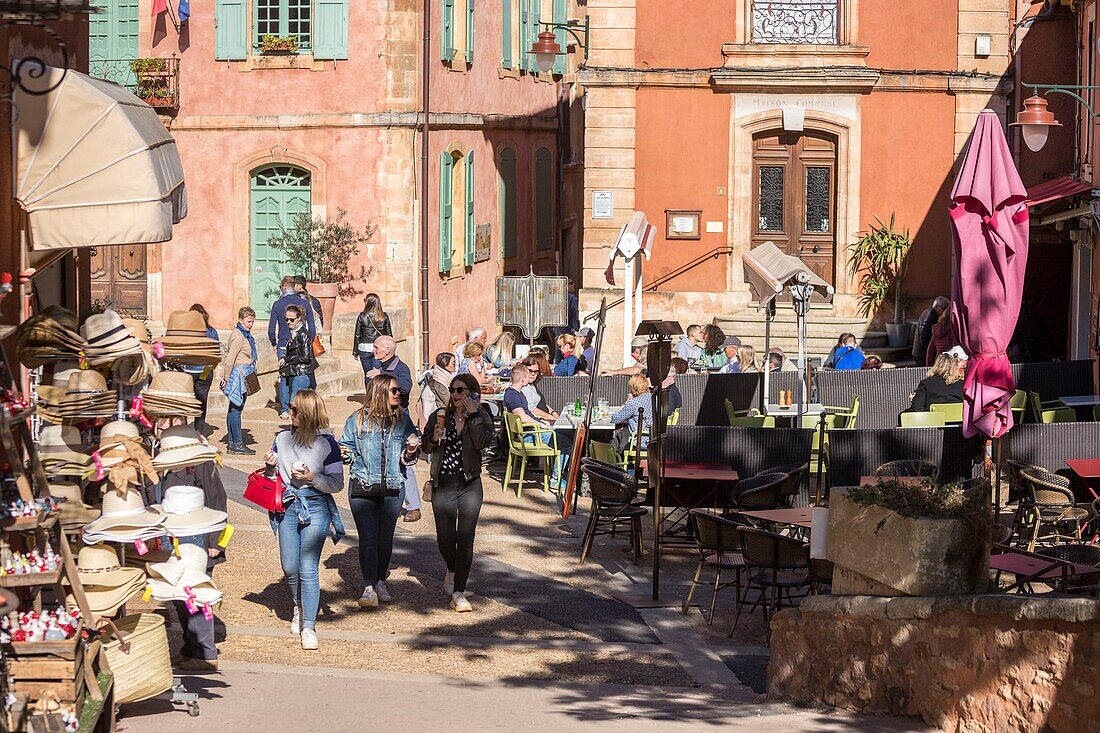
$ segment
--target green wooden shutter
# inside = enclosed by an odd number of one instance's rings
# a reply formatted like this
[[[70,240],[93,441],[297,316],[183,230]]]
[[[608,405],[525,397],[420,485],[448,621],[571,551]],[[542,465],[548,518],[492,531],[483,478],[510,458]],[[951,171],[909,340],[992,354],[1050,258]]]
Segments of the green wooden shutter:
[[[219,60],[245,60],[248,54],[247,43],[246,15],[245,0],[216,0],[215,7],[215,58]]]
[[[509,147],[501,153],[500,178],[500,211],[501,233],[500,239],[503,258],[515,257],[518,249],[517,234],[517,217],[516,180],[517,167],[516,152]]]
[[[454,0],[442,0],[442,7],[441,57],[443,61],[451,61],[455,55],[454,40]]]
[[[467,62],[472,62],[474,58],[475,22],[475,0],[467,0],[466,37],[466,56]]]
[[[451,254],[452,246],[452,172],[454,160],[449,152],[441,153],[440,167],[439,235],[439,272],[450,272],[452,265],[452,258]]]
[[[501,0],[502,12],[502,17],[501,26],[502,30],[501,39],[501,64],[503,69],[512,69],[512,4],[513,0]]]
[[[565,26],[568,22],[567,15],[567,0],[553,0],[553,21],[555,24],[555,28],[554,32],[556,40],[564,54],[557,56],[553,68],[553,73],[560,75],[566,73],[567,56],[564,52],[567,50],[568,40]]]
[[[539,148],[536,153],[535,160],[535,180],[534,195],[535,199],[536,251],[552,250],[554,241],[553,224],[553,182],[552,159],[550,151],[545,148]]]
[[[530,11],[528,23],[528,36],[525,40],[524,45],[524,50],[529,51],[537,41],[540,32],[541,8],[541,0],[529,0],[530,6]],[[533,54],[527,53],[525,55],[529,57],[528,62],[528,69],[534,73],[538,73],[538,69],[537,62]]]
[[[475,197],[474,154],[471,150],[465,157],[465,228],[464,251],[464,262],[467,267],[473,266],[475,258],[475,224],[474,205]]]
[[[316,59],[327,60],[348,60],[348,0],[315,0],[313,54]]]
[[[530,56],[527,52],[529,49],[527,45],[529,18],[529,13],[528,0],[518,0],[519,4],[519,44],[520,48],[517,51],[519,58],[519,69],[526,70],[529,68]]]

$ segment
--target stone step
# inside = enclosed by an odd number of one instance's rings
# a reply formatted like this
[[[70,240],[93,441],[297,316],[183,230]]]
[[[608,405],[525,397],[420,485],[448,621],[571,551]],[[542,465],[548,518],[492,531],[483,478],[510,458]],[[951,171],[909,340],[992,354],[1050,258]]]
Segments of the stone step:
[[[364,385],[362,371],[345,369],[324,369],[324,363],[316,373],[317,390],[321,396],[326,398],[335,396],[362,393]],[[208,398],[207,409],[209,413],[222,413],[228,409],[228,398],[213,384]],[[269,379],[261,378],[261,391],[250,399],[249,405],[254,400],[261,400],[265,403],[269,400],[273,400],[275,395],[275,383],[273,376]]]

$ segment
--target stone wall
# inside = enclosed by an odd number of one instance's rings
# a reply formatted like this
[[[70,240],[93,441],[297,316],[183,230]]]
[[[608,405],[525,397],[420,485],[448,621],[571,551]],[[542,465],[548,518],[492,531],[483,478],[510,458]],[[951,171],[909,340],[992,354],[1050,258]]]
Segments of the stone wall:
[[[805,599],[800,608],[781,612],[773,619],[768,684],[769,699],[808,704],[820,704],[872,714],[919,716],[927,723],[949,731],[1039,731],[1100,733],[1100,602],[1092,599],[1018,597],[988,595],[932,598],[816,597]]]

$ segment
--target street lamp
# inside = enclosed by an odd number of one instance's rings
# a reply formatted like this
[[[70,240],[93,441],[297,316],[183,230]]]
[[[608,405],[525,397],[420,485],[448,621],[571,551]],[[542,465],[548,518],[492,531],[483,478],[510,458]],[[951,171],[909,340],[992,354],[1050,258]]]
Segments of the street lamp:
[[[590,32],[589,20],[586,16],[583,22],[578,20],[569,20],[565,23],[541,22],[540,26],[544,29],[539,33],[537,40],[528,52],[534,55],[537,67],[542,74],[551,71],[558,57],[567,53],[557,41],[554,31],[563,30],[571,35],[582,49],[584,62],[588,60]]]
[[[1024,100],[1024,109],[1017,114],[1016,121],[1009,126],[1021,126],[1024,142],[1032,152],[1037,152],[1042,149],[1048,138],[1049,128],[1061,125],[1049,110],[1047,101],[1042,97],[1036,95]]]

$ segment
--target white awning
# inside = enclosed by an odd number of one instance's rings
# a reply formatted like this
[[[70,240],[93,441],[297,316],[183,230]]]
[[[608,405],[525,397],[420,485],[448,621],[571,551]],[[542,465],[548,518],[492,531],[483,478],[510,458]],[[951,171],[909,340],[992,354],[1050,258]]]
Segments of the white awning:
[[[16,163],[15,196],[27,219],[28,238],[31,250],[163,242],[172,238],[172,226],[187,215],[187,200],[183,172],[175,142],[151,107],[117,84],[49,66],[39,79],[23,75],[25,85],[34,91],[51,90],[38,96],[17,88],[12,126]]]
[[[809,277],[808,283],[814,287],[814,296],[829,302],[835,289],[813,272],[801,259],[785,253],[769,240],[743,255],[744,275],[751,292],[757,299],[759,308],[763,307],[785,289],[787,285],[794,283],[799,273],[806,273]]]

